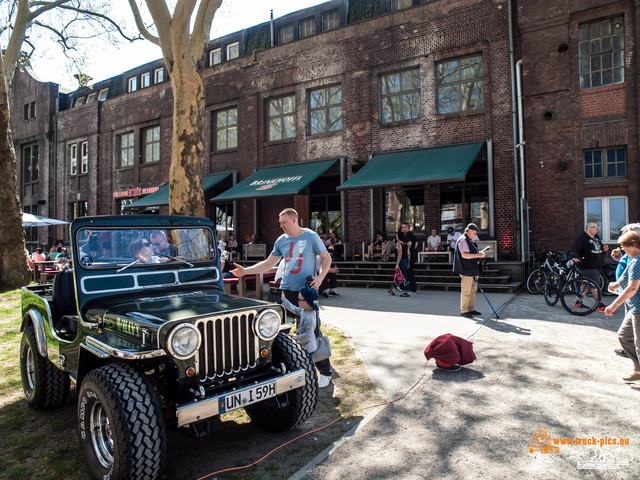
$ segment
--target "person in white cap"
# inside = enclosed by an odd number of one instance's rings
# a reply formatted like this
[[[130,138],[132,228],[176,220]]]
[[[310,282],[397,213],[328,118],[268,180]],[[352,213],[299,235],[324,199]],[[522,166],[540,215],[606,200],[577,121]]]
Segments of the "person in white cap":
[[[479,229],[476,224],[470,223],[465,229],[464,234],[457,240],[454,256],[453,271],[459,274],[461,279],[461,316],[467,318],[471,318],[475,315],[482,315],[479,311],[475,310],[475,300],[477,289],[477,281],[479,274],[479,261],[486,257],[485,252],[479,252],[476,243],[473,241],[477,238]]]

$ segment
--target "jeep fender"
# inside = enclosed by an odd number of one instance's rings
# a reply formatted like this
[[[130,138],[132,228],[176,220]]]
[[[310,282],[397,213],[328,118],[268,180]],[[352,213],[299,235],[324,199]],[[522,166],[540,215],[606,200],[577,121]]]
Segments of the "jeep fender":
[[[45,321],[42,315],[36,310],[30,309],[24,316],[20,330],[22,333],[27,328],[29,324],[33,324],[36,338],[36,341],[38,352],[43,358],[47,358],[47,349],[46,332]]]

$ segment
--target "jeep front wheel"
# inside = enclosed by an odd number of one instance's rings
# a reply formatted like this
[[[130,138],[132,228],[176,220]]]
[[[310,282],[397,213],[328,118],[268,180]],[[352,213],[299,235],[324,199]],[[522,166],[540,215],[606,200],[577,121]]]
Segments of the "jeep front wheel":
[[[315,409],[318,388],[316,370],[308,354],[300,344],[284,333],[280,333],[276,338],[272,346],[272,365],[279,366],[282,362],[288,371],[304,369],[306,376],[306,382],[305,386],[290,391],[268,400],[249,406],[245,408],[252,421],[266,430],[275,432],[289,430],[307,420]]]
[[[26,399],[30,406],[37,409],[46,409],[60,406],[66,399],[70,389],[70,380],[67,373],[59,369],[47,358],[43,358],[38,351],[34,329],[33,325],[29,325],[24,331],[21,343],[20,358],[21,378]]]
[[[80,443],[89,472],[94,478],[125,479],[154,479],[159,477],[163,466],[166,447],[166,436],[161,407],[157,396],[151,384],[145,376],[129,365],[112,364],[90,372],[83,381],[79,394],[78,405],[78,416]]]

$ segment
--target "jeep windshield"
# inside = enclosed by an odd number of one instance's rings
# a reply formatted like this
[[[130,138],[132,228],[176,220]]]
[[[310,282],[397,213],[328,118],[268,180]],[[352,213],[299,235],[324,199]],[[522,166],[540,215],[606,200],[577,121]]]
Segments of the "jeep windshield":
[[[118,267],[134,266],[141,267],[170,263],[180,264],[192,267],[195,262],[209,262],[215,259],[217,250],[213,240],[213,234],[210,229],[201,227],[181,228],[139,228],[133,229],[114,228],[108,229],[91,229],[83,228],[77,231],[76,240],[77,250],[80,264],[85,268]]]

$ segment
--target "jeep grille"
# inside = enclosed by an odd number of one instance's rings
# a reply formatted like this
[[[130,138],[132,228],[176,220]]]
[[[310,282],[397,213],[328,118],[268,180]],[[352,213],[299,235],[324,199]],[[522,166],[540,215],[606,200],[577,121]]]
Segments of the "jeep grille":
[[[202,341],[197,358],[196,367],[200,381],[211,380],[225,376],[236,374],[256,366],[259,355],[259,341],[253,331],[253,321],[256,315],[256,311],[248,311],[226,316],[215,317],[198,320],[195,324],[202,336]]]

